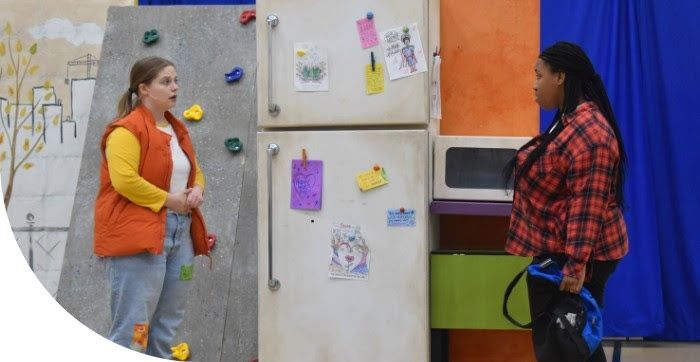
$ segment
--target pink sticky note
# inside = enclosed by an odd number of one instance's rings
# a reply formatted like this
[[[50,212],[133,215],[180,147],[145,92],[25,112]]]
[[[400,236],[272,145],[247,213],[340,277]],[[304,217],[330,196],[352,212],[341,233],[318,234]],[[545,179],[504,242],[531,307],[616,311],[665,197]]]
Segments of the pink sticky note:
[[[321,209],[323,179],[323,161],[317,160],[308,160],[305,168],[301,160],[292,160],[292,178],[290,207],[294,209],[319,210]]]
[[[377,33],[373,19],[362,18],[356,21],[357,25],[357,29],[359,34],[362,48],[364,49],[378,45],[378,37]]]

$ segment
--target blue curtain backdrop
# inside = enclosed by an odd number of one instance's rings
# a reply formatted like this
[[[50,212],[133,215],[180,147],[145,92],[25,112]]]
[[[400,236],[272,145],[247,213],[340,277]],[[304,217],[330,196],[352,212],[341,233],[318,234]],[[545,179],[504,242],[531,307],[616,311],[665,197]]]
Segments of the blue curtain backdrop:
[[[605,83],[622,132],[629,159],[628,178],[625,189],[627,208],[625,214],[630,238],[630,251],[611,278],[607,288],[604,315],[604,328],[607,336],[641,336],[665,340],[700,340],[700,231],[700,107],[700,1],[690,0],[654,1],[650,0],[584,1],[541,0],[541,45],[543,49],[559,40],[575,41],[585,49]],[[541,112],[541,129],[547,126],[553,117],[553,113]]]
[[[244,4],[255,4],[255,0],[194,0],[185,0],[181,1],[173,0],[138,0],[138,6],[151,5],[221,5]]]

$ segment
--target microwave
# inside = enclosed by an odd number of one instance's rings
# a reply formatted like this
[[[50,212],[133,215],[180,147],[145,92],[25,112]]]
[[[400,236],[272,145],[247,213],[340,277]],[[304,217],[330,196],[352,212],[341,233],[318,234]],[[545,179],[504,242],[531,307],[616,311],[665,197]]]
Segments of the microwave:
[[[506,184],[503,175],[503,171],[506,165],[515,155],[517,150],[533,138],[529,137],[461,136],[436,136],[434,144],[433,177],[433,199],[440,200],[489,201],[498,201],[505,202],[512,201],[513,195],[513,189],[512,180]]]

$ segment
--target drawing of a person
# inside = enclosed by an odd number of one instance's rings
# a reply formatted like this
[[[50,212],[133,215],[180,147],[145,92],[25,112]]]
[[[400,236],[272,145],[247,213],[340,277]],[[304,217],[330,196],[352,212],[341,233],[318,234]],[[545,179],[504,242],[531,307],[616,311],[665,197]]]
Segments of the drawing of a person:
[[[401,49],[402,57],[403,57],[402,68],[406,67],[406,66],[410,67],[410,72],[412,73],[417,71],[417,59],[415,54],[415,50],[414,46],[410,44],[410,33],[404,33],[401,38],[401,39],[405,46]]]
[[[367,258],[369,253],[369,249],[361,235],[350,235],[339,236],[334,237],[332,242],[333,254],[331,266],[331,270],[337,272],[359,274],[366,275],[369,271]]]

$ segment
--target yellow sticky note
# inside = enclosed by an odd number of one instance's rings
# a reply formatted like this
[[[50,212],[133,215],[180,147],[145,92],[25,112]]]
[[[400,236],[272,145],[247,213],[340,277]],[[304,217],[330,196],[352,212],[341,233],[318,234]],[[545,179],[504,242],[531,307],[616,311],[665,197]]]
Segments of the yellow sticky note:
[[[388,179],[384,168],[380,168],[381,169],[377,170],[372,169],[367,171],[362,172],[357,175],[356,179],[359,187],[362,191],[366,191],[383,185],[388,184]]]
[[[367,94],[376,94],[384,92],[384,80],[383,69],[381,64],[375,64],[375,69],[373,72],[371,64],[367,64],[365,68],[366,84],[366,88]]]

